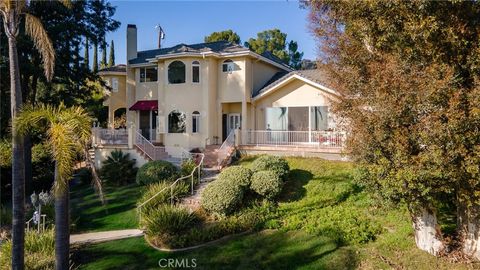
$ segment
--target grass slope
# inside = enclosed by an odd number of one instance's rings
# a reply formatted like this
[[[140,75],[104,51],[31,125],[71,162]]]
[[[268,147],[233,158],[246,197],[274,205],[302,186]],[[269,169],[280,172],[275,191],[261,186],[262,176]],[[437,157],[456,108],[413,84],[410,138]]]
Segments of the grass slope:
[[[277,210],[272,213],[265,225],[266,228],[276,228],[276,230],[267,230],[253,234],[240,236],[209,247],[182,253],[163,253],[150,248],[142,238],[122,240],[85,247],[76,252],[73,259],[81,269],[158,269],[158,260],[164,258],[179,258],[196,259],[197,269],[417,269],[479,269],[480,265],[449,263],[446,259],[433,257],[419,250],[415,246],[408,214],[401,204],[396,209],[378,207],[367,194],[352,183],[353,169],[351,163],[327,161],[318,159],[288,158],[292,172],[281,196]],[[248,166],[254,158],[242,159],[241,163]],[[376,240],[366,243],[362,240],[372,238]],[[374,231],[374,235],[362,233]]]
[[[120,187],[105,187],[106,202],[103,206],[98,196],[90,185],[80,185],[72,188],[71,197],[72,220],[74,232],[90,232],[137,228],[136,203],[140,195],[142,188],[134,184]]]

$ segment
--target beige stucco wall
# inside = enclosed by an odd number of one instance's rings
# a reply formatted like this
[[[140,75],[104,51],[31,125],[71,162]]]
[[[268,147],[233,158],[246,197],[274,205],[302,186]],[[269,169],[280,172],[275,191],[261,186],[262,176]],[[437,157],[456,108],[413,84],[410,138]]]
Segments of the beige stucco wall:
[[[113,128],[114,114],[115,111],[120,108],[127,108],[126,99],[126,76],[117,74],[105,74],[101,76],[103,80],[107,82],[112,87],[112,79],[115,78],[118,80],[118,91],[116,92],[112,89],[109,93],[105,100],[104,105],[108,107],[108,126]]]
[[[159,103],[158,113],[160,121],[164,123],[165,133],[156,135],[156,142],[162,142],[167,146],[179,146],[189,149],[198,147],[202,148],[214,142],[214,136],[222,137],[222,113],[240,113],[242,117],[242,124],[250,129],[254,127],[253,115],[255,111],[251,105],[251,92],[255,86],[262,85],[272,77],[279,69],[247,56],[229,58],[203,57],[181,57],[173,59],[158,60],[157,64],[158,70],[158,82],[140,83],[140,69],[136,67],[129,69],[129,81],[131,88],[130,97],[133,97],[130,107],[137,100],[151,100],[158,99]],[[175,109],[186,113],[186,133],[178,134],[168,134],[168,114]],[[176,60],[182,61],[186,66],[186,82],[181,84],[168,84],[168,65]],[[192,83],[192,61],[200,61],[200,83]],[[192,114],[195,110],[200,112],[200,133],[192,133]],[[222,64],[225,59],[234,60],[235,70],[230,73],[222,71]],[[129,112],[129,118],[138,128],[138,112]],[[127,89],[127,100],[130,94]]]
[[[260,61],[253,61],[252,66],[252,74],[251,74],[253,82],[253,89],[256,90],[260,88],[265,85],[266,82],[271,78],[278,72],[282,70],[281,69],[277,67],[271,65]]]
[[[140,100],[158,100],[157,82],[140,82],[140,68],[135,68],[135,77],[136,87],[135,98],[137,101]]]
[[[222,59],[219,63],[217,67],[218,79],[218,98],[220,102],[241,102],[245,95],[246,75],[246,57],[237,57],[235,58],[227,58],[233,61],[234,65],[234,71],[230,72],[223,72],[222,67],[223,62],[227,59]]]
[[[293,80],[269,94],[253,101],[255,108],[253,113],[255,114],[255,129],[261,130],[265,130],[265,108],[270,107],[292,107],[315,106],[330,106],[333,96],[318,88],[298,79],[293,79]]]

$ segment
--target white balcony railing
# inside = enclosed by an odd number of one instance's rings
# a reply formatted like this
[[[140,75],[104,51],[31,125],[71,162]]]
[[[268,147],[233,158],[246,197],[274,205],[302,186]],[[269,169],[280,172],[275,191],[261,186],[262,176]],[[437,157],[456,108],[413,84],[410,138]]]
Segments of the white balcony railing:
[[[345,146],[346,132],[324,131],[281,131],[259,130],[248,130],[243,132],[242,130],[243,144],[247,145],[266,146],[289,146],[306,147],[329,148],[341,148]]]
[[[128,133],[127,129],[105,129],[101,128],[95,127],[92,130],[93,140],[94,144],[99,145],[124,145],[128,144]]]

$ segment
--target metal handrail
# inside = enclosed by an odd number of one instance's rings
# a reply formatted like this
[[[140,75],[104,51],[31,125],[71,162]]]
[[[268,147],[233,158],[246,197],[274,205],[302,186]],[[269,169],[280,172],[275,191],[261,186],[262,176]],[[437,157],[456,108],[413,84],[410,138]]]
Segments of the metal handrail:
[[[151,142],[143,136],[139,130],[136,130],[136,141],[135,145],[141,149],[149,158],[153,160],[157,160],[157,156],[158,150],[162,149],[164,153],[166,151],[164,146],[156,146]],[[146,149],[151,149],[153,153],[148,153],[150,152]]]
[[[201,171],[203,164],[205,155],[202,153],[195,154],[189,153],[192,155],[197,155],[201,156],[201,158],[198,164],[197,164],[189,175],[181,177],[177,179],[169,186],[164,188],[142,203],[138,206],[137,207],[137,211],[139,215],[140,218],[141,216],[141,209],[148,203],[168,189],[170,189],[170,202],[173,206],[173,189],[178,182],[185,179],[191,178],[191,193],[193,196],[194,190],[194,177],[195,171],[199,170],[198,171],[198,178],[200,179],[201,175]]]

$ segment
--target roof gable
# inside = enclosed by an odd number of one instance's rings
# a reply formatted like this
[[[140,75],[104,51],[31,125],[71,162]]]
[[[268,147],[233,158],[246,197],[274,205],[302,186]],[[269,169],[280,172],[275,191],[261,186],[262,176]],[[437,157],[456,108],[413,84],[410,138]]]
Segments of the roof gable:
[[[276,90],[282,86],[295,79],[299,79],[311,85],[324,91],[334,95],[338,95],[338,93],[332,89],[328,87],[327,78],[326,74],[320,70],[317,69],[313,70],[299,70],[286,73],[287,72],[278,72],[261,88],[252,92],[252,98],[257,99],[262,97]]]

